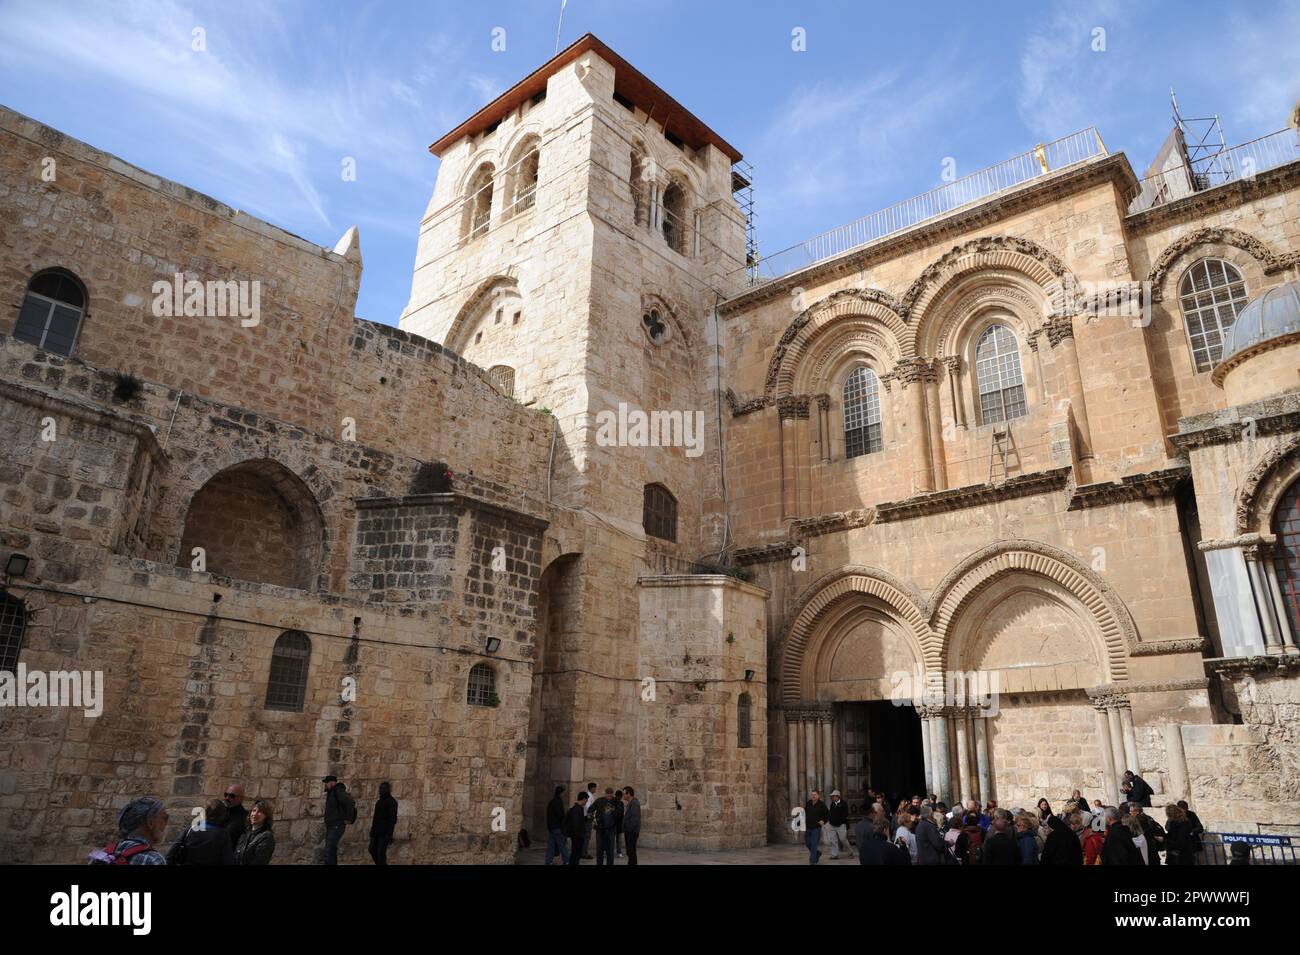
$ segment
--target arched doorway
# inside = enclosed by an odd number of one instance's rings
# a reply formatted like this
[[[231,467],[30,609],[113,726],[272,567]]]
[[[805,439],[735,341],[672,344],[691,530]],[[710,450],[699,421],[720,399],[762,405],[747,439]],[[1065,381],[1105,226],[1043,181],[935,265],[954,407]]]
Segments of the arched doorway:
[[[568,784],[572,777],[572,729],[577,673],[561,671],[560,662],[563,655],[566,634],[578,629],[579,576],[580,554],[560,556],[545,568],[540,579],[529,725],[525,768],[523,825],[534,841],[544,845],[547,837],[546,806],[553,796],[555,786]],[[574,792],[566,792],[565,807],[571,804]]]

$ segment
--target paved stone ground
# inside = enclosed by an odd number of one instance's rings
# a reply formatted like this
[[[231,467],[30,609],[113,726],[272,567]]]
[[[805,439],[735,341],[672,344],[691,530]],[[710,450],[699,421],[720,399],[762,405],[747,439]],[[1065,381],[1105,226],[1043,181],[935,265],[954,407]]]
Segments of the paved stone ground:
[[[808,861],[807,853],[803,846],[772,844],[761,848],[710,852],[696,852],[638,848],[638,865],[806,865]],[[516,865],[544,865],[545,845],[518,851]],[[857,857],[841,855],[838,860],[832,860],[827,852],[823,852],[821,865],[857,865]],[[593,860],[581,862],[583,866],[596,865],[593,852]],[[626,858],[618,858],[615,865],[626,865]]]

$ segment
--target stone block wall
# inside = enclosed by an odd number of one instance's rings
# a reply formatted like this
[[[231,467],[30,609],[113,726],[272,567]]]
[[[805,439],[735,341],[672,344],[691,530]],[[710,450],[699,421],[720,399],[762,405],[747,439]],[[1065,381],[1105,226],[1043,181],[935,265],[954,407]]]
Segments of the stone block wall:
[[[643,843],[654,848],[724,849],[757,846],[766,842],[766,660],[763,640],[764,590],[728,577],[701,575],[646,577],[640,580],[640,657],[638,673],[654,681],[654,699],[647,700],[636,683],[627,692],[636,713],[636,771],[643,808]],[[741,693],[750,700],[750,734],[745,740],[737,723]]]

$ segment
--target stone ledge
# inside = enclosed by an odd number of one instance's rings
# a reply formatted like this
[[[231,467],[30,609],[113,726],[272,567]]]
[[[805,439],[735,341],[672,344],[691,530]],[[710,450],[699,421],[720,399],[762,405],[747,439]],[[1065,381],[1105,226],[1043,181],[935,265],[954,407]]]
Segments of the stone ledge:
[[[666,574],[637,576],[637,584],[641,587],[686,587],[723,586],[766,599],[771,595],[769,590],[730,575],[720,574]]]
[[[1076,487],[1066,508],[1071,511],[1092,507],[1103,506],[1135,500],[1159,498],[1171,494],[1178,482],[1190,476],[1190,467],[1179,466],[1173,468],[1124,476],[1119,481],[1095,483]]]
[[[21,404],[66,415],[89,424],[136,438],[148,453],[157,467],[165,470],[168,460],[165,452],[159,444],[152,427],[144,423],[122,416],[107,408],[73,398],[54,395],[39,389],[12,382],[0,380],[0,395]]]
[[[546,519],[484,500],[464,492],[449,492],[380,497],[355,498],[354,502],[357,510],[391,508],[438,506],[449,506],[474,510],[519,522],[538,533],[544,532],[551,523]]]
[[[1169,437],[1170,442],[1179,449],[1188,450],[1209,446],[1230,443],[1240,440],[1247,419],[1253,424],[1256,434],[1273,434],[1300,430],[1300,392],[1291,392],[1256,402],[1183,418],[1179,422],[1179,432]]]
[[[899,502],[879,504],[875,509],[875,522],[883,523],[940,513],[1059,490],[1067,486],[1072,470],[1069,466],[1014,477],[995,485],[983,484],[919,494]]]

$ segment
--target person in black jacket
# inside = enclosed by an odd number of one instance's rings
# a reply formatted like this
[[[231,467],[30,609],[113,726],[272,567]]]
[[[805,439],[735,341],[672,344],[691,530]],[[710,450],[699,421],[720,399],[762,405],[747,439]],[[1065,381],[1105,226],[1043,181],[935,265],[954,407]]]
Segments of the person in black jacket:
[[[1005,809],[996,809],[991,820],[988,838],[982,843],[982,865],[1020,865],[1020,854],[1013,825],[1013,815]]]
[[[1121,790],[1126,796],[1128,802],[1135,802],[1144,807],[1150,807],[1154,790],[1142,778],[1129,769],[1124,772],[1124,780],[1121,786]]]
[[[1106,807],[1105,812],[1106,835],[1101,854],[1101,865],[1143,865],[1144,861],[1140,851],[1133,841],[1132,833],[1123,821],[1118,807]]]
[[[273,818],[273,808],[269,800],[257,799],[248,814],[248,825],[235,848],[235,865],[269,865],[275,849],[275,841],[271,829]]]
[[[821,854],[819,847],[822,835],[822,830],[829,817],[825,803],[821,802],[819,790],[812,790],[809,799],[804,808],[805,838],[805,843],[809,853],[809,864],[813,865],[818,864]]]
[[[167,865],[207,866],[235,864],[234,851],[224,824],[227,818],[226,804],[221,799],[212,799],[205,807],[203,820],[198,828],[187,829],[167,853]]]
[[[889,824],[882,819],[873,820],[869,817],[865,817],[855,827],[855,836],[857,840],[859,863],[863,865],[911,865],[909,852],[893,844],[890,840]]]
[[[562,796],[566,790],[564,786],[556,785],[552,799],[548,803],[546,809],[546,825],[548,836],[544,865],[552,865],[558,852],[564,865],[569,865],[569,854],[564,834],[565,809]]]
[[[578,866],[582,858],[586,840],[587,825],[586,812],[585,808],[588,801],[587,793],[580,792],[573,806],[569,809],[564,818],[563,829],[563,834],[570,839],[571,845],[567,864],[571,866]]]
[[[615,855],[617,859],[623,857],[622,845],[624,806],[623,793],[621,789],[616,789],[613,796],[615,812]]]
[[[604,794],[597,802],[591,813],[597,841],[596,865],[613,865],[615,861],[615,829],[617,812],[614,806],[614,792],[612,787],[607,787]]]
[[[356,817],[355,800],[347,793],[345,785],[338,781],[337,777],[331,774],[322,779],[326,793],[324,815],[325,833],[324,864],[329,865],[337,865],[338,847],[347,825],[355,821]]]
[[[1056,815],[1049,815],[1046,820],[1050,830],[1040,860],[1040,865],[1082,866],[1083,862],[1082,846],[1078,833],[1083,827],[1081,814],[1076,811],[1070,811],[1064,821]]]
[[[244,788],[241,784],[232,783],[226,787],[224,798],[227,809],[227,822],[225,826],[231,839],[232,846],[237,846],[247,827],[248,823],[249,811],[243,806]]]
[[[1189,825],[1189,832],[1192,844],[1191,848],[1194,865],[1203,847],[1202,837],[1205,833],[1205,829],[1198,815],[1190,809],[1186,800],[1178,800],[1177,805],[1186,815]]]
[[[623,789],[624,806],[623,827],[627,851],[627,864],[631,866],[637,865],[637,841],[639,837],[641,826],[641,809],[632,787],[628,786]]]
[[[1141,804],[1134,802],[1128,802],[1129,816],[1137,818],[1141,833],[1145,838],[1147,845],[1148,864],[1155,866],[1162,865],[1160,854],[1166,847],[1166,833],[1164,829],[1155,818],[1144,813]]]
[[[828,818],[825,834],[829,846],[832,859],[838,859],[841,847],[847,855],[853,856],[853,849],[849,842],[847,825],[848,815],[848,805],[841,797],[840,790],[833,790],[827,808]]]
[[[1185,811],[1176,804],[1170,803],[1165,808],[1167,820],[1165,828],[1166,865],[1194,865],[1197,843],[1192,834],[1191,824]]]
[[[398,815],[398,803],[391,794],[391,782],[385,781],[379,785],[379,796],[375,805],[370,833],[369,854],[376,865],[387,865],[386,858],[387,850],[393,838]]]

